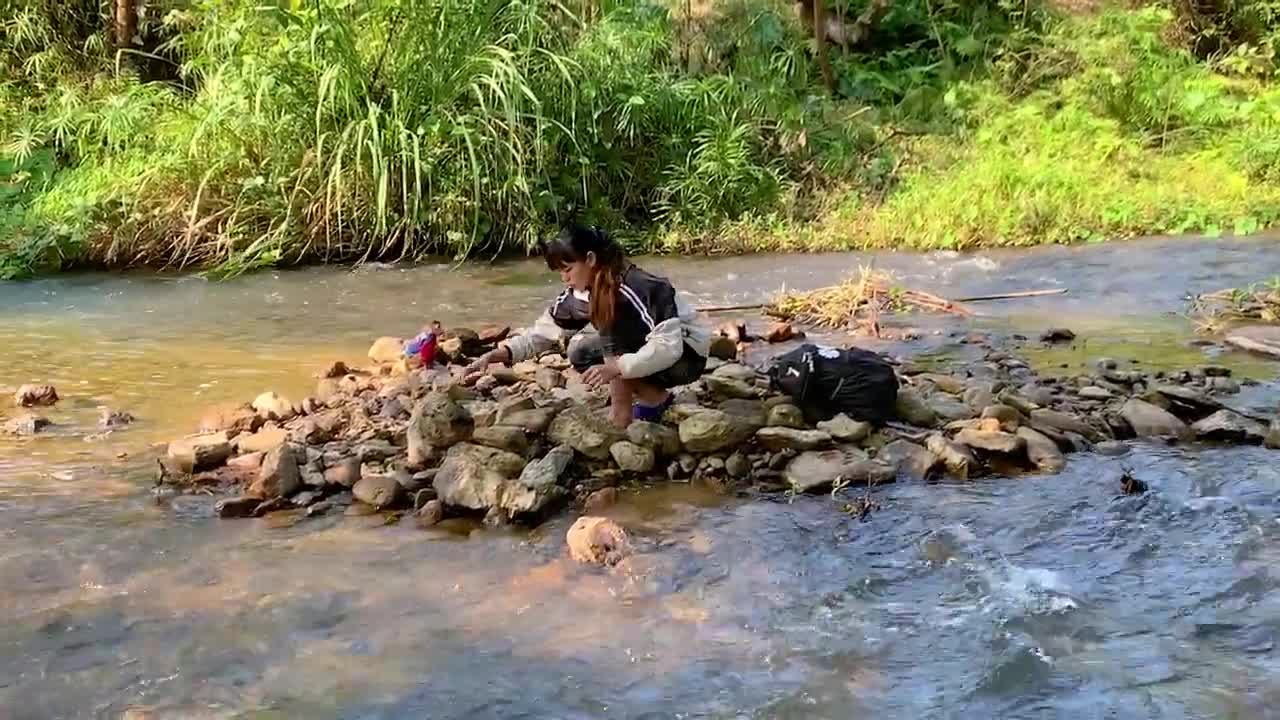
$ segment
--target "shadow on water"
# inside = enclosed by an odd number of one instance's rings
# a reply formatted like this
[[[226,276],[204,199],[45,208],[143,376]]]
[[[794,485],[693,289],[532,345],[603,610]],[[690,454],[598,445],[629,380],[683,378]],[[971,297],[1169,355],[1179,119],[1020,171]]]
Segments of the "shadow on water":
[[[35,380],[56,383],[66,400],[48,414],[60,427],[48,437],[0,443],[0,716],[9,718],[812,718],[1275,717],[1280,693],[1280,587],[1280,464],[1263,448],[1136,446],[1127,458],[1074,455],[1063,474],[961,483],[904,483],[877,490],[882,509],[859,523],[828,497],[733,499],[683,484],[628,494],[611,513],[631,529],[641,552],[612,571],[581,568],[564,559],[565,516],[533,531],[423,531],[362,518],[213,520],[211,498],[183,497],[161,506],[149,497],[154,444],[191,429],[206,406],[274,389],[300,398],[315,382],[307,376],[333,359],[358,360],[373,334],[408,334],[431,318],[455,325],[528,321],[555,288],[556,278],[529,261],[498,266],[323,268],[258,275],[219,285],[182,277],[89,275],[0,286],[0,335],[7,339],[0,389]],[[778,288],[824,286],[871,259],[909,284],[951,295],[1068,285],[1069,296],[983,306],[976,326],[1034,334],[1047,325],[1071,325],[1082,338],[1075,346],[1027,349],[1039,365],[1069,374],[1100,354],[1170,369],[1212,361],[1263,381],[1237,402],[1273,413],[1280,396],[1274,363],[1189,345],[1189,326],[1177,316],[1185,293],[1254,281],[1278,271],[1275,240],[1205,242],[1160,240],[1095,247],[957,255],[854,255],[645,261],[708,304],[759,301]],[[925,338],[904,348],[956,357],[947,323],[924,324]],[[130,410],[140,418],[129,430],[96,437],[97,406]],[[1144,497],[1118,496],[1122,466],[1133,467],[1153,489]]]

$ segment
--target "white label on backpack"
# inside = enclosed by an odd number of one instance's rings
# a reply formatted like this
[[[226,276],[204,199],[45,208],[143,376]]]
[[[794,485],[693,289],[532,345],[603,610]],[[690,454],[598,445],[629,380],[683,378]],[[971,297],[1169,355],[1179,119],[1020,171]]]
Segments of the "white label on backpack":
[[[826,346],[818,346],[818,354],[827,359],[835,359],[839,358],[839,351],[838,349]]]

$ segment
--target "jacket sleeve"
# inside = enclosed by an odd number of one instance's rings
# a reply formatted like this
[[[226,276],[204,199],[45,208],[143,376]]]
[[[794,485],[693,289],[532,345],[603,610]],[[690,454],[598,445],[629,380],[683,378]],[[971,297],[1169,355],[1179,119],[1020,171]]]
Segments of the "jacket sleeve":
[[[632,379],[644,378],[672,367],[683,355],[683,329],[679,318],[672,318],[656,325],[647,337],[644,345],[636,352],[619,356],[617,362],[623,378]]]
[[[538,317],[533,326],[520,334],[509,338],[501,344],[508,349],[513,364],[530,358],[553,349],[562,337],[563,331],[553,318],[551,314],[551,309],[547,309]]]
[[[642,298],[626,285],[621,288],[620,305],[639,315],[643,323],[649,327],[645,342],[637,351],[619,356],[617,362],[623,378],[632,379],[644,378],[667,369],[674,365],[683,354],[684,334],[674,288],[664,283],[651,289],[647,297]]]

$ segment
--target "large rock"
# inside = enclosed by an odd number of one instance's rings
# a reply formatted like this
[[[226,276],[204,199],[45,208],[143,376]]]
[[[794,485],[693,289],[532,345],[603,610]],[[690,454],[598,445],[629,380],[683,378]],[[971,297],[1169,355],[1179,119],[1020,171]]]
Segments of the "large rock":
[[[847,448],[804,452],[789,462],[785,470],[785,478],[796,492],[820,491],[829,488],[838,478],[855,486],[891,482],[895,479],[895,471],[893,467],[884,463],[868,459],[865,453]]]
[[[518,454],[523,454],[529,449],[529,443],[524,429],[518,427],[504,426],[493,426],[474,429],[471,441],[477,444],[495,448]]]
[[[247,404],[228,403],[212,407],[201,418],[198,428],[200,433],[226,432],[230,436],[255,431],[262,426],[264,420]]]
[[[411,465],[419,466],[445,449],[470,438],[474,429],[474,423],[469,413],[446,393],[437,391],[428,394],[415,406],[406,429],[408,444],[408,458]]]
[[[433,481],[438,496],[448,504],[477,509],[485,509],[497,504],[500,481],[517,477],[526,465],[525,460],[514,453],[469,443],[461,443],[449,449]]]
[[[758,374],[755,369],[746,365],[735,363],[726,363],[713,371],[710,375],[720,378],[734,379],[747,384],[754,384]]]
[[[627,437],[630,442],[653,451],[657,455],[663,457],[673,457],[679,453],[681,448],[678,431],[674,428],[666,425],[643,421],[634,421],[627,427]]]
[[[238,435],[233,441],[233,445],[237,453],[244,454],[258,452],[267,452],[283,445],[288,438],[288,432],[282,428],[261,429],[258,432]]]
[[[926,479],[932,477],[942,461],[939,455],[922,446],[904,439],[899,439],[889,443],[879,450],[876,456],[877,460],[895,469],[896,473],[901,474],[913,479]]]
[[[774,406],[769,410],[766,425],[772,427],[780,427],[800,429],[806,429],[808,426],[801,410],[792,403],[784,402]]]
[[[655,463],[655,452],[651,449],[625,440],[614,443],[610,448],[610,453],[622,471],[637,473],[644,473],[652,470]]]
[[[611,519],[601,517],[585,516],[576,520],[567,533],[566,541],[571,559],[581,563],[613,566],[631,553],[631,547],[625,530]]]
[[[1236,327],[1226,336],[1225,341],[1229,344],[1244,350],[1274,357],[1280,358],[1280,326],[1262,325]]]
[[[759,400],[739,399],[730,399],[719,402],[718,409],[757,429],[766,425],[767,411],[763,403]],[[705,409],[697,405],[688,407],[692,409],[684,417],[678,418],[678,423]]]
[[[257,479],[250,487],[247,494],[265,499],[286,498],[301,490],[302,482],[295,454],[288,445],[273,449],[265,455]]]
[[[1015,432],[1017,428],[1026,423],[1027,419],[1020,411],[1008,405],[996,404],[983,409],[980,416],[983,419],[995,419],[999,424],[1001,429],[1007,432]]]
[[[500,506],[509,516],[528,513],[537,513],[563,498],[568,493],[559,483],[561,477],[574,459],[574,450],[565,444],[554,448],[543,457],[525,466],[517,480],[507,483]]]
[[[969,447],[987,452],[1008,455],[1019,455],[1025,450],[1026,442],[1022,437],[1003,431],[984,430],[973,428],[966,428],[957,433],[955,441]]]
[[[966,446],[950,441],[942,435],[935,433],[926,440],[926,449],[944,465],[948,473],[957,478],[968,479],[980,473],[981,465]]]
[[[817,429],[824,431],[831,435],[836,441],[848,443],[858,443],[870,436],[874,428],[870,422],[854,420],[841,412],[831,419],[817,423]]]
[[[732,339],[722,336],[716,336],[712,338],[709,350],[709,356],[715,358],[728,361],[736,359],[737,355],[737,345]]]
[[[547,436],[554,444],[567,445],[587,457],[600,460],[608,458],[612,444],[623,439],[623,432],[602,415],[594,412],[583,406],[573,406],[559,413],[548,428]]]
[[[41,416],[30,414],[25,414],[0,423],[0,435],[9,435],[22,437],[35,435],[52,425],[48,419]]]
[[[832,445],[832,438],[827,432],[820,430],[802,430],[789,427],[765,427],[756,432],[755,436],[760,445],[772,451],[777,451],[788,449],[800,451],[813,450]]]
[[[290,420],[297,414],[293,405],[288,399],[273,392],[261,393],[251,404],[255,412],[265,420],[270,421],[284,422]]]
[[[516,410],[505,412],[500,409],[495,424],[523,428],[527,433],[537,434],[545,433],[559,412],[559,408],[553,407],[545,407]]]
[[[760,397],[764,392],[750,383],[734,378],[712,374],[704,376],[703,382],[711,393],[722,398],[745,399],[752,399]]]
[[[1258,444],[1264,441],[1268,433],[1268,427],[1263,423],[1228,409],[1222,409],[1192,424],[1191,430],[1197,438],[1208,440],[1251,443]]]
[[[24,384],[15,392],[14,399],[16,404],[21,407],[34,407],[51,406],[57,403],[59,399],[56,389],[51,385]]]
[[[352,494],[358,500],[378,509],[396,507],[405,496],[405,490],[395,475],[371,475],[360,478],[352,488]]]
[[[1129,400],[1121,407],[1120,414],[1138,437],[1174,437],[1187,440],[1191,435],[1191,431],[1183,421],[1164,409],[1140,399],[1134,398]]]
[[[393,363],[404,357],[404,339],[384,336],[377,339],[370,348],[367,354],[370,360],[376,364]]]
[[[170,443],[167,450],[167,455],[182,470],[189,473],[199,472],[217,467],[225,463],[232,453],[232,447],[225,432],[215,432],[186,437]]]
[[[750,423],[749,419],[717,410],[704,410],[695,413],[679,424],[679,435],[682,445],[687,451],[695,453],[712,453],[743,442],[758,428]]]
[[[1158,395],[1159,405],[1175,416],[1186,421],[1193,421],[1201,419],[1223,408],[1222,404],[1204,393],[1189,387],[1174,385],[1158,385],[1151,389]]]
[[[898,417],[908,423],[921,427],[934,427],[938,422],[938,416],[916,389],[909,387],[902,387],[898,390],[896,407]]]
[[[1280,419],[1276,419],[1271,422],[1269,430],[1264,440],[1265,447],[1272,449],[1280,449]]]
[[[1030,419],[1033,427],[1042,426],[1063,432],[1071,432],[1076,433],[1094,441],[1101,439],[1098,431],[1076,416],[1066,413],[1045,408],[1040,408],[1030,411]]]
[[[953,421],[973,418],[975,414],[974,410],[964,403],[946,394],[936,394],[929,399],[930,406],[941,421]]]
[[[323,474],[326,484],[346,488],[351,488],[361,479],[362,467],[358,457],[345,457],[326,469]]]
[[[1016,432],[1017,437],[1024,441],[1028,458],[1040,470],[1051,473],[1059,472],[1065,465],[1065,457],[1055,442],[1046,436],[1028,427],[1019,427]]]

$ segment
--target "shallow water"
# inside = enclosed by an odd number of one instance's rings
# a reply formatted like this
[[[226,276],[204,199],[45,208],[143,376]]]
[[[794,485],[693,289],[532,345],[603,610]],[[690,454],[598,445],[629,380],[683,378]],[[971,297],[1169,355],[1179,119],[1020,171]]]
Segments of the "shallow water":
[[[205,407],[272,389],[299,398],[315,383],[309,376],[334,359],[358,360],[374,335],[409,334],[431,318],[453,325],[527,321],[554,290],[555,279],[532,262],[497,266],[325,268],[257,275],[218,285],[187,277],[84,275],[0,286],[0,391],[32,380],[53,382],[65,398],[48,416],[60,425],[51,436],[0,445],[0,718],[312,718],[817,718],[1280,717],[1280,462],[1263,448],[1137,446],[1125,459],[1077,455],[1059,476],[891,486],[875,491],[882,508],[863,523],[846,517],[830,497],[728,499],[685,484],[632,493],[612,512],[634,531],[642,552],[612,573],[580,568],[562,559],[567,516],[533,531],[421,531],[365,518],[215,520],[204,496],[159,503],[150,496],[156,444],[192,428]],[[1034,353],[1045,369],[1070,372],[1099,354],[1173,369],[1211,360],[1265,382],[1232,401],[1270,415],[1280,400],[1276,363],[1192,346],[1183,295],[1253,281],[1280,272],[1280,240],[1162,240],[974,255],[830,255],[646,261],[708,305],[762,300],[780,287],[815,288],[872,261],[910,285],[953,296],[1042,287],[1069,287],[1069,295],[982,305],[975,326],[1034,334],[1047,325],[1069,325],[1082,337],[1075,347]],[[948,352],[953,323],[925,319],[923,340],[889,350]],[[140,420],[128,430],[93,438],[99,405],[131,411]],[[1144,498],[1117,498],[1120,467],[1133,467],[1154,491]]]

